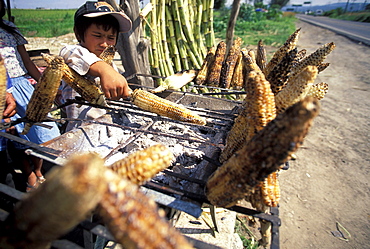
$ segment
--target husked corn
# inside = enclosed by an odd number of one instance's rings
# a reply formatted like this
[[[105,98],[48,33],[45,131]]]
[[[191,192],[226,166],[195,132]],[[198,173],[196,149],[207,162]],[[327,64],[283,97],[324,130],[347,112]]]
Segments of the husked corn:
[[[291,77],[293,77],[298,74],[308,66],[314,66],[318,67],[334,49],[336,45],[332,42],[324,45],[312,53],[301,60],[292,68],[292,72]]]
[[[105,174],[108,185],[108,189],[104,195],[102,200],[99,205],[98,212],[102,218],[108,229],[118,243],[122,244],[127,248],[148,249],[152,248],[175,249],[186,249],[193,248],[191,244],[186,240],[184,236],[168,223],[164,216],[160,214],[157,206],[155,202],[139,190],[138,186],[125,179],[120,178],[118,175],[111,171],[106,171]]]
[[[112,45],[110,45],[106,47],[100,55],[99,57],[108,64],[112,66],[114,57],[115,56],[116,48]]]
[[[127,179],[133,183],[140,185],[154,177],[158,173],[163,170],[169,167],[174,157],[170,150],[166,146],[159,144],[157,144],[140,151],[135,152],[130,154],[126,157],[114,163],[107,167],[117,173],[121,178]]]
[[[328,91],[328,84],[324,82],[320,82],[322,83],[315,84],[310,87],[308,92],[307,95],[308,96],[314,97],[320,100],[325,96]]]
[[[87,79],[80,75],[71,68],[66,64],[65,65],[64,60],[61,64],[61,68],[63,76],[63,80],[87,101],[90,103],[99,105],[103,106],[107,106],[104,94],[100,89],[94,82]],[[49,63],[52,60],[53,56],[47,54],[43,54],[44,60]]]
[[[318,71],[319,73],[323,71],[327,68],[329,67],[330,63],[320,63],[318,66]]]
[[[295,57],[296,57],[297,50],[296,48],[286,53],[286,54],[282,59],[273,69],[266,77],[266,79],[270,82],[272,91],[275,95],[283,89],[287,83],[288,79],[289,78]]]
[[[162,116],[168,117],[175,120],[192,123],[200,125],[206,125],[206,119],[200,116],[188,109],[183,106],[162,98],[155,95],[155,94],[139,89],[135,89],[132,95],[132,100],[135,105],[144,110],[152,112]]]
[[[21,134],[27,134],[29,130],[32,126],[35,123],[43,121],[47,116],[51,109],[57,94],[58,89],[60,85],[63,74],[62,68],[64,63],[63,58],[58,56],[51,60],[48,66],[44,71],[39,81],[36,85],[35,89],[32,95],[29,103],[27,107],[26,114],[27,122],[25,123],[25,127]]]
[[[215,58],[215,53],[216,49],[214,46],[210,48],[197,75],[195,81],[198,85],[202,85],[205,83],[207,75],[209,71],[209,68],[212,64]]]
[[[16,204],[12,215],[9,216],[7,221],[9,225],[5,234],[0,234],[0,244],[6,248],[50,248],[50,243],[64,235],[86,218],[98,204],[107,188],[107,184],[104,177],[104,160],[95,154],[90,153],[88,154],[76,155],[72,157],[61,167],[55,167],[46,175],[47,181],[31,192]]]
[[[223,207],[229,207],[237,203],[237,201],[243,199],[246,194],[250,194],[254,190],[255,186],[265,179],[268,175],[278,170],[301,145],[311,125],[314,118],[318,115],[319,109],[319,102],[316,98],[307,97],[289,108],[270,122],[210,176],[207,182],[205,192],[208,199],[213,205]]]
[[[232,79],[230,85],[231,88],[239,90],[243,88],[243,67],[242,56],[242,52],[240,52],[237,59],[233,74]]]
[[[220,156],[220,162],[224,162],[227,160],[260,130],[276,117],[275,98],[269,83],[265,78],[261,71],[251,71],[244,81],[246,83],[244,87],[247,93],[247,97],[242,101],[243,108],[236,119],[226,139],[226,145]]]
[[[273,69],[282,59],[285,55],[285,54],[296,47],[301,29],[300,28],[296,30],[286,41],[274,54],[270,61],[268,62],[264,71],[265,75],[268,75]]]
[[[264,46],[262,40],[259,40],[257,47],[256,62],[259,67],[262,71],[264,71],[266,66],[267,60],[266,51]]]
[[[240,52],[240,48],[242,41],[242,39],[238,37],[233,43],[222,65],[221,71],[220,74],[219,87],[224,88],[230,88],[232,78],[234,71]]]
[[[226,52],[226,43],[222,40],[217,46],[215,53],[215,58],[208,70],[208,73],[206,81],[206,85],[218,87],[219,85],[220,75],[222,67],[223,62],[225,58]]]
[[[275,97],[276,109],[278,113],[280,113],[290,106],[304,98],[307,94],[312,86],[317,76],[318,71],[316,66],[307,66],[301,73],[293,77],[289,78],[288,82],[284,89],[279,92]]]

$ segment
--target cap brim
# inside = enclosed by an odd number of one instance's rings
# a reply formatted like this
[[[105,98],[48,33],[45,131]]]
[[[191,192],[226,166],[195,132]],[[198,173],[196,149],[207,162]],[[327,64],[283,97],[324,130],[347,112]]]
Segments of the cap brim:
[[[122,12],[97,12],[93,13],[86,14],[83,16],[90,17],[96,17],[106,15],[110,15],[114,16],[117,20],[119,24],[120,30],[119,28],[119,32],[126,32],[130,31],[132,27],[132,23],[130,19],[127,15]]]

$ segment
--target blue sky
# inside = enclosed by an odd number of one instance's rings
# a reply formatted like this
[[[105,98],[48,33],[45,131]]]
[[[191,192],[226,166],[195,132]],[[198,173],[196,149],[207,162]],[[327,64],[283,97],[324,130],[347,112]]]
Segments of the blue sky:
[[[15,8],[26,9],[34,9],[37,7],[41,7],[55,9],[76,9],[82,5],[87,0],[10,0],[11,6],[12,8],[17,7]],[[312,5],[323,5],[332,3],[345,2],[348,0],[307,0],[312,2]],[[291,2],[289,3],[296,4],[301,4],[306,1],[306,0],[291,0]],[[357,3],[362,2],[366,0],[350,0],[350,2],[356,1]],[[226,1],[232,3],[232,0],[228,0]],[[265,2],[269,2],[269,0],[265,0]],[[117,0],[117,3],[119,3],[119,0]]]

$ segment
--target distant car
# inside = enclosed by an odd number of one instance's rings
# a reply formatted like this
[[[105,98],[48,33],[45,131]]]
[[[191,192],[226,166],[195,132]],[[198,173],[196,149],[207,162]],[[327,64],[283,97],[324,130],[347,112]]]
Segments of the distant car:
[[[319,16],[323,15],[324,11],[322,9],[319,9],[315,10],[314,14],[315,16]]]

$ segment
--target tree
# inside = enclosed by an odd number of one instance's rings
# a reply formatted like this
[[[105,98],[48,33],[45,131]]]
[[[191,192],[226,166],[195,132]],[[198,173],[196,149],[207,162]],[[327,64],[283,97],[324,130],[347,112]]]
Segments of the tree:
[[[270,5],[276,5],[280,6],[280,8],[284,7],[289,1],[290,0],[271,0]]]

